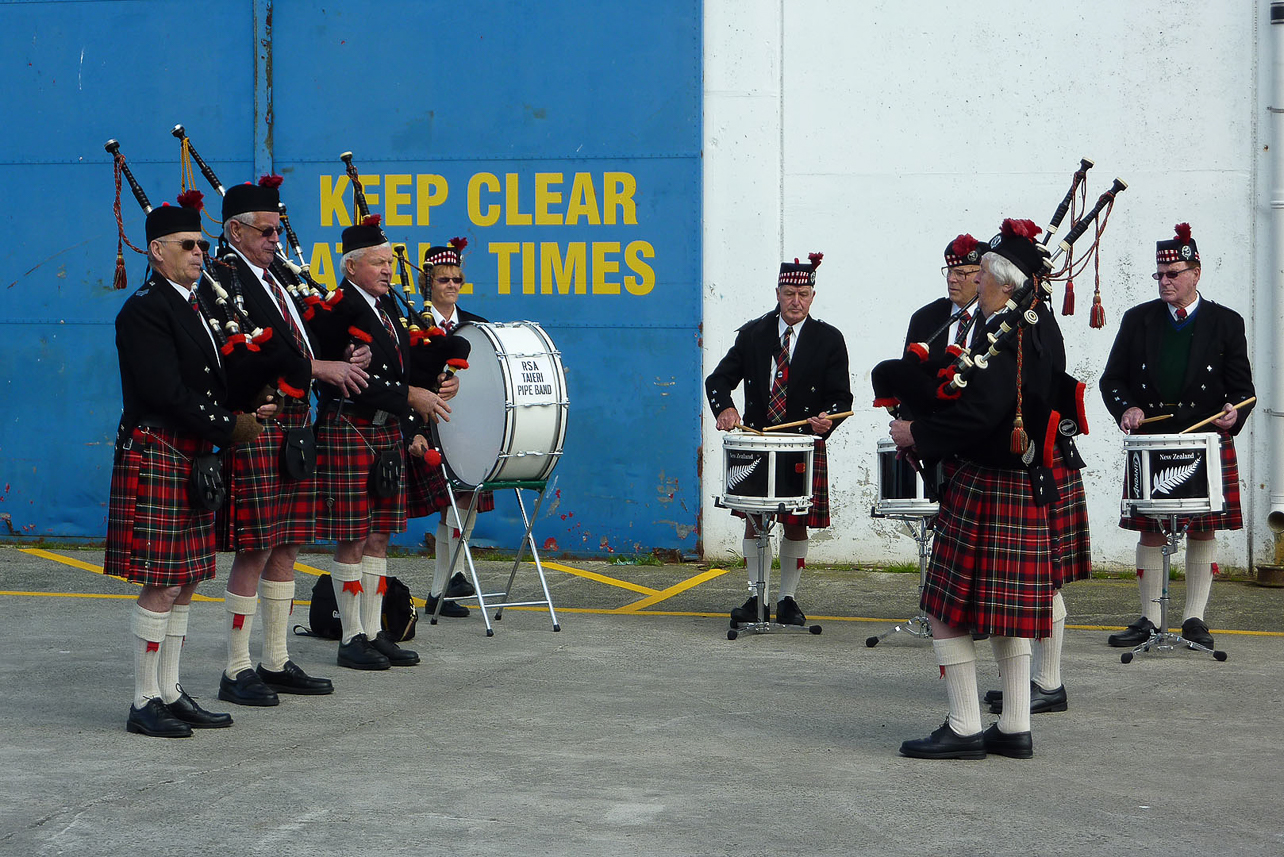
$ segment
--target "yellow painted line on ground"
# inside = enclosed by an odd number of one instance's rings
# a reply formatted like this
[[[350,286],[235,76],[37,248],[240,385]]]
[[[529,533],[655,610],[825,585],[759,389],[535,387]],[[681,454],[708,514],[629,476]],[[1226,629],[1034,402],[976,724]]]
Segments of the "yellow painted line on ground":
[[[301,562],[296,561],[294,565],[295,570],[314,576],[318,577],[329,572],[314,567]]]
[[[598,573],[550,562],[542,562],[542,565],[546,568],[570,574],[587,579],[650,596],[661,594],[658,590]],[[530,562],[525,564],[534,565]]]
[[[620,613],[633,613],[672,597],[680,593],[727,573],[730,569],[712,568],[704,572],[645,598],[623,606],[611,612]]]
[[[105,573],[103,567],[95,565],[40,549],[28,548],[19,550],[24,553],[41,558],[50,560],[76,568],[101,574]]]

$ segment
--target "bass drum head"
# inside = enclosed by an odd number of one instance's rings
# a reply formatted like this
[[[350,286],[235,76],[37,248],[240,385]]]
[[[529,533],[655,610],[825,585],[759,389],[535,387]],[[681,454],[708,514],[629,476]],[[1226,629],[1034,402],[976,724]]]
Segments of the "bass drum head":
[[[458,394],[447,403],[451,410],[449,422],[443,421],[435,424],[435,435],[449,473],[457,481],[473,487],[488,480],[496,469],[500,452],[505,446],[505,436],[508,430],[506,387],[495,338],[486,327],[466,323],[450,335],[465,337],[471,347],[468,359],[469,368],[459,373],[460,384]]]

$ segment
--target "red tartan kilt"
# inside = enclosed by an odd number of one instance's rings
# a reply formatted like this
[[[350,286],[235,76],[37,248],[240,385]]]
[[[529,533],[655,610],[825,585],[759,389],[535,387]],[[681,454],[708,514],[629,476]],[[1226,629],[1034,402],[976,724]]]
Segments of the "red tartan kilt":
[[[1059,589],[1066,583],[1091,578],[1091,557],[1090,534],[1084,487],[1079,471],[1067,468],[1059,452],[1054,457],[1052,470],[1060,499],[1048,511],[1048,517],[1053,558],[1053,587]]]
[[[1041,639],[1050,635],[1053,565],[1047,508],[1034,505],[1029,477],[1025,471],[983,467],[965,462],[947,479],[936,521],[932,554],[921,598],[922,609],[951,625],[981,633]]]
[[[130,449],[118,450],[112,473],[104,572],[141,584],[157,586],[182,586],[215,577],[214,512],[192,508],[190,498],[191,457],[211,451],[211,445],[197,438],[160,429],[135,429],[129,441]]]
[[[1219,530],[1237,530],[1243,528],[1237,458],[1233,438],[1227,433],[1220,433],[1220,457],[1224,503],[1223,511],[1181,518],[1190,533],[1204,533]],[[1164,532],[1161,519],[1140,515],[1122,515],[1119,524],[1121,528],[1136,531],[1156,533]],[[1124,497],[1127,489],[1125,484]]]
[[[308,409],[295,401],[289,399],[277,419],[265,425],[263,433],[253,441],[233,447],[224,455],[224,474],[229,490],[229,502],[220,510],[216,530],[219,551],[266,550],[281,545],[295,545],[308,543],[314,540],[317,511],[317,479],[293,480],[281,476],[281,454],[286,428],[300,428],[308,425]]]
[[[830,512],[828,494],[827,458],[824,439],[816,438],[813,460],[813,492],[811,505],[806,515],[787,514],[780,518],[781,523],[789,525],[803,525],[809,528],[822,529],[830,526]],[[737,517],[744,518],[746,513],[734,509],[732,514]]]
[[[406,502],[408,518],[424,517],[449,507],[449,498],[445,479],[440,466],[432,467],[421,457],[407,454]],[[483,491],[478,501],[478,512],[488,512],[495,508],[493,491]],[[462,506],[466,505],[457,489],[456,500]]]
[[[318,457],[317,478],[319,499],[316,532],[317,540],[354,541],[365,538],[370,532],[395,533],[406,530],[405,479],[395,497],[377,499],[369,491],[370,474],[377,452],[395,448],[404,457],[400,430],[394,418],[382,426],[373,426],[366,420],[345,415],[336,421],[332,415],[321,422],[318,433]]]

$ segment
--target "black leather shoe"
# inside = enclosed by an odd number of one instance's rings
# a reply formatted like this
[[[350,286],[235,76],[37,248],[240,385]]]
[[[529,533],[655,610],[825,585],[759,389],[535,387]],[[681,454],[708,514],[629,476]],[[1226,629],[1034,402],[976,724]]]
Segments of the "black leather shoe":
[[[439,616],[447,618],[463,618],[469,616],[470,612],[469,608],[465,606],[452,601],[447,600],[442,603]],[[430,595],[425,599],[426,616],[431,617],[436,607],[437,601],[437,597]],[[448,598],[453,596],[447,595]]]
[[[391,665],[389,659],[377,650],[373,646],[364,634],[356,634],[347,644],[341,643],[338,649],[337,662],[339,666],[362,670],[384,670],[389,669]]]
[[[131,705],[127,720],[126,728],[128,732],[155,737],[175,738],[192,736],[192,730],[187,724],[176,718],[160,698],[150,698],[141,710]]]
[[[413,666],[420,663],[420,658],[416,651],[401,648],[385,631],[380,631],[374,640],[370,641],[372,646],[376,651],[385,656],[392,666]]]
[[[984,759],[986,755],[986,745],[980,732],[970,736],[959,736],[951,729],[948,721],[926,738],[906,741],[900,746],[900,753],[908,757],[930,759]]]
[[[462,572],[456,572],[449,581],[445,592],[446,598],[460,598],[472,596],[476,594],[475,586],[464,576]]]
[[[277,692],[306,695],[324,695],[333,693],[334,688],[330,679],[309,676],[291,660],[287,660],[280,671],[267,670],[261,663],[256,670],[257,674],[268,687]]]
[[[758,623],[758,599],[756,595],[751,597],[741,606],[730,610],[730,617],[732,621],[740,623]],[[762,621],[770,621],[770,609],[764,604]]]
[[[985,730],[982,737],[985,752],[1020,759],[1033,758],[1032,738],[1030,731],[1012,734],[1008,734],[999,730],[997,722]]]
[[[1067,696],[1063,685],[1053,690],[1044,690],[1035,683],[1031,681],[1030,700],[1030,714],[1062,712],[1067,711]],[[1002,691],[988,691],[985,697],[986,701],[990,703],[990,713],[1001,714],[1003,707],[1003,696]]]
[[[777,623],[785,625],[805,626],[806,622],[806,617],[792,597],[786,596],[777,603]]]
[[[1142,616],[1123,631],[1108,637],[1108,645],[1112,647],[1120,647],[1131,648],[1145,643],[1156,629],[1155,625],[1146,617]]]
[[[166,704],[171,714],[176,718],[194,729],[215,728],[225,728],[233,725],[233,719],[229,713],[212,713],[201,708],[187,692],[180,687],[180,695],[177,700]]]
[[[252,706],[275,706],[279,704],[279,699],[275,691],[268,687],[253,669],[248,668],[239,672],[235,679],[229,679],[224,672],[220,678],[219,699],[241,705]]]
[[[1210,649],[1214,646],[1213,638],[1206,624],[1199,618],[1192,617],[1183,621],[1181,636],[1190,643],[1195,643]]]

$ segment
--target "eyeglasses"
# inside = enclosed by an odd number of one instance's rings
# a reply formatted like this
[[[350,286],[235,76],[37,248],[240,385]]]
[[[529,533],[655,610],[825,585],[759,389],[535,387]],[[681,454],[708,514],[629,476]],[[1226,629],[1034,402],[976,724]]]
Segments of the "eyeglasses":
[[[177,239],[165,240],[157,239],[159,243],[170,244],[174,243],[179,244],[182,250],[186,252],[190,252],[199,246],[203,253],[207,253],[211,246],[209,241],[203,239],[199,240],[187,239]]]
[[[953,275],[961,278],[973,276],[980,272],[980,267],[968,266],[946,266],[941,268],[941,273],[946,279],[950,279]]]
[[[461,286],[464,282],[463,276],[458,277],[438,277],[434,278],[436,283],[443,285],[453,283]]]
[[[285,230],[284,226],[278,225],[263,227],[247,226],[248,229],[260,233],[262,237],[267,238],[284,234]]]
[[[1179,274],[1192,270],[1194,266],[1193,266],[1181,269],[1165,271],[1161,272],[1157,272],[1151,275],[1155,281],[1161,281],[1165,279],[1169,279],[1176,280]]]

